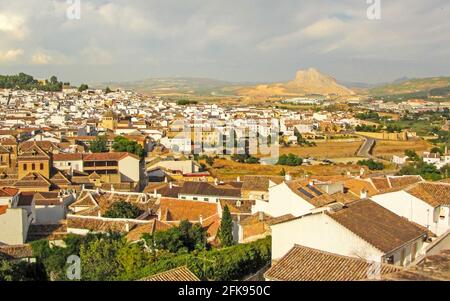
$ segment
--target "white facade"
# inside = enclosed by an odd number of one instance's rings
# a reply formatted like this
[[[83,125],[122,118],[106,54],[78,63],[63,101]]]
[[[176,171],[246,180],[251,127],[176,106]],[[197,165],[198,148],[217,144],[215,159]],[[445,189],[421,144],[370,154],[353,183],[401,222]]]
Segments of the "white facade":
[[[141,178],[140,176],[141,172],[140,159],[136,158],[132,156],[129,155],[124,158],[118,161],[119,169],[119,171],[121,175],[121,180],[124,181],[128,181],[139,182]]]
[[[288,214],[291,214],[295,216],[300,216],[311,212],[315,207],[295,193],[284,182],[269,188],[269,201],[256,200],[255,204],[252,208],[252,214],[259,212],[263,212],[273,217],[276,217]]]
[[[398,215],[403,217],[424,227],[425,227],[435,234],[440,235],[446,232],[450,227],[450,206],[442,206],[434,207],[418,198],[404,191],[397,191],[388,193],[376,195],[371,197],[372,200],[387,209]]]
[[[303,216],[293,220],[278,224],[272,225],[272,260],[280,259],[283,256],[296,244],[317,249],[323,251],[346,256],[355,257],[377,262],[387,262],[390,257],[392,264],[405,266],[414,261],[423,249],[423,242],[421,237],[405,244],[387,254],[375,247],[322,212]]]

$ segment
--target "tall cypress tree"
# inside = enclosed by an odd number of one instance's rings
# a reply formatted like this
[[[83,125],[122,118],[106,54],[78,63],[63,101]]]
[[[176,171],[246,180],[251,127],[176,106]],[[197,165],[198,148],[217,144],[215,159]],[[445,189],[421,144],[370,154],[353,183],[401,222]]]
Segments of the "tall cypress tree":
[[[226,247],[231,246],[234,244],[233,235],[232,230],[233,232],[233,223],[231,215],[229,209],[227,205],[226,204],[223,210],[221,224],[219,229],[219,233],[218,233],[220,241],[222,247]]]

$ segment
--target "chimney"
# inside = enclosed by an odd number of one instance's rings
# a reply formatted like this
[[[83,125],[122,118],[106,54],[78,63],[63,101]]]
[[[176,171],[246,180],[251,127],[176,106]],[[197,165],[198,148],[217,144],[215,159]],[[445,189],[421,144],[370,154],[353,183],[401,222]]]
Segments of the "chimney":
[[[203,224],[203,218],[201,214],[199,217],[199,222],[202,226]]]
[[[167,183],[168,181],[167,175],[164,179],[164,182]]]
[[[172,182],[169,182],[169,189],[172,189],[173,186]]]
[[[260,211],[258,214],[259,221],[262,222],[264,219],[264,212]]]
[[[128,222],[126,223],[125,224],[125,231],[128,232],[130,231],[130,227]]]
[[[310,183],[307,185],[311,186],[314,186],[314,182],[312,180],[308,182]]]
[[[362,189],[360,192],[360,198],[362,199],[366,199],[367,197],[367,193],[369,192],[365,189]]]
[[[157,196],[157,191],[158,190],[154,189],[153,194],[156,199]]]
[[[236,180],[238,182],[240,182],[240,176],[238,176]]]
[[[292,180],[292,176],[290,174],[286,174],[285,177],[285,181],[291,181]]]
[[[214,185],[218,186],[216,185],[218,185],[218,180],[216,177],[214,180]]]

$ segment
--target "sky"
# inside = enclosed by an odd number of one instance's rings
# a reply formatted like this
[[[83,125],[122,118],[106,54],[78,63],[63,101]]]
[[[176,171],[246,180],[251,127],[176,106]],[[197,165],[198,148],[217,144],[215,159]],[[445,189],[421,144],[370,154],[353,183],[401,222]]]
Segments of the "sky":
[[[297,70],[313,67],[342,81],[372,83],[385,82],[404,77],[450,76],[450,0],[308,0],[96,0],[0,0],[0,74],[28,73],[38,78],[45,78],[55,74],[60,79],[74,84],[113,81],[130,81],[154,77],[205,77],[236,82],[242,81],[261,82],[284,81],[294,78]],[[367,11],[373,1],[380,1],[379,20],[368,19]],[[78,1],[80,2],[80,15],[76,14]]]

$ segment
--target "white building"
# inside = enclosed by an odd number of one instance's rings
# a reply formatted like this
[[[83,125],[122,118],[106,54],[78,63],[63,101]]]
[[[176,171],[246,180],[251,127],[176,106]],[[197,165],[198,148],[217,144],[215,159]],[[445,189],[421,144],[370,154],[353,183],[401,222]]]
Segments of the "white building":
[[[278,260],[282,257],[297,244],[307,247],[331,253],[374,261],[404,266],[415,260],[424,247],[424,240],[426,236],[426,231],[400,217],[370,200],[358,200],[345,207],[334,210],[325,210],[286,220],[271,226],[272,232],[272,260]]]
[[[403,190],[385,193],[370,197],[375,202],[398,215],[401,216],[426,228],[435,234],[440,235],[446,232],[450,227],[450,184],[446,183],[440,183],[422,182],[413,185]]]

